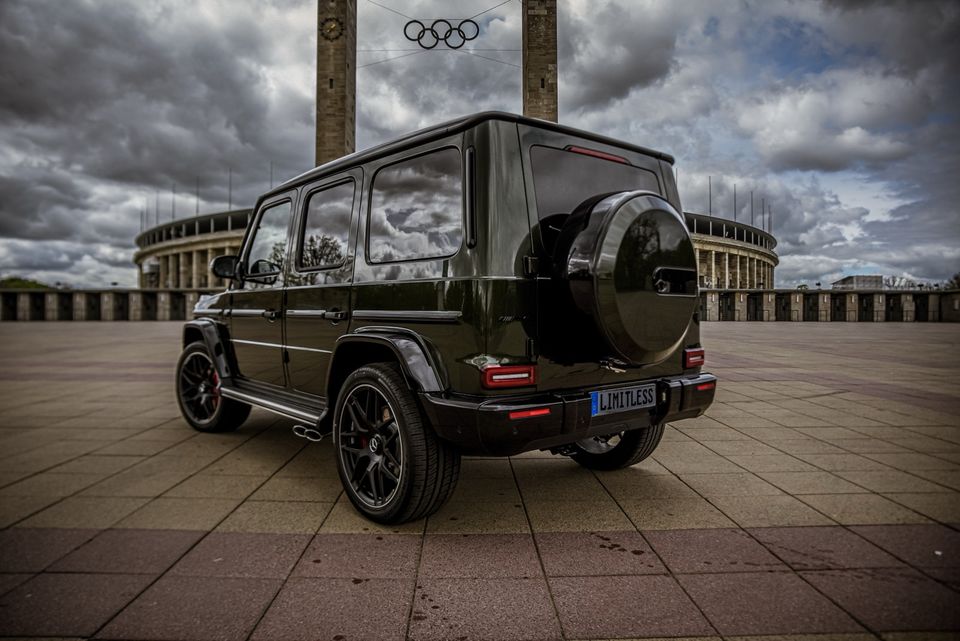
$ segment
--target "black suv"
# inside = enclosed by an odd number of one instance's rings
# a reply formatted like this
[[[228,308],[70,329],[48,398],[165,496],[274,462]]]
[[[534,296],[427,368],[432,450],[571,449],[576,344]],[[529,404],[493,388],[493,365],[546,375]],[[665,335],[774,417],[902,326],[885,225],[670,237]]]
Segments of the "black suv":
[[[372,520],[395,524],[433,513],[453,493],[462,454],[507,456],[539,448],[564,455],[591,469],[608,470],[636,464],[654,452],[666,422],[701,415],[713,400],[717,379],[700,371],[705,358],[699,336],[697,269],[694,247],[684,223],[669,155],[547,122],[501,113],[482,113],[426,129],[318,167],[260,197],[239,256],[220,256],[211,263],[214,274],[232,280],[228,291],[202,299],[185,328],[177,375],[177,398],[185,420],[198,430],[212,432],[238,429],[254,405],[296,420],[295,433],[314,441],[332,433],[336,464],[346,492],[357,509]]]

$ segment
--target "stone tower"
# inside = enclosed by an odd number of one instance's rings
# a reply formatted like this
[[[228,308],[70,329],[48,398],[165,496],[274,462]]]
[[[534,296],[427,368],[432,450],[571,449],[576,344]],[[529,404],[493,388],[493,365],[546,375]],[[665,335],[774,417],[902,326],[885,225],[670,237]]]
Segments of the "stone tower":
[[[522,4],[522,76],[523,115],[556,122],[558,118],[557,65],[557,0],[525,0]]]
[[[316,134],[316,148],[315,163],[320,165],[354,152],[355,148],[356,94],[356,35],[357,13],[356,0],[318,0]]]

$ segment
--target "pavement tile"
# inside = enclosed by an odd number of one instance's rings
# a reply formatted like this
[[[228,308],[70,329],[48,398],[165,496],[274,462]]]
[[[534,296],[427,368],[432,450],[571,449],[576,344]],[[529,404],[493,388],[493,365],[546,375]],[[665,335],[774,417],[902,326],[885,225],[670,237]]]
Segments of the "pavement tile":
[[[522,504],[509,502],[456,502],[450,501],[427,519],[426,532],[431,533],[514,533],[521,534],[530,532],[525,511]]]
[[[464,478],[462,472],[450,501],[455,503],[462,502],[506,502],[519,503],[521,499],[520,493],[512,474],[508,476],[478,477],[475,476]]]
[[[772,442],[778,451],[796,456],[805,455],[842,454],[847,452],[837,445],[809,438],[801,439],[785,439]]]
[[[211,532],[168,572],[167,576],[182,576],[285,579],[298,560],[310,541],[310,534],[277,534],[234,532]]]
[[[804,472],[770,472],[760,473],[761,477],[790,494],[796,495],[801,494],[828,494],[851,493],[863,493],[863,488],[847,481],[832,473],[823,471],[808,471]]]
[[[512,482],[514,478],[513,470],[511,466],[511,460],[507,458],[487,458],[465,457],[461,460],[460,479],[508,479]]]
[[[874,494],[833,494],[831,495],[802,495],[799,499],[843,525],[911,523],[927,523],[928,519],[881,496]]]
[[[899,560],[844,527],[837,526],[818,527],[757,528],[749,530],[751,534],[770,550],[795,570],[840,569],[855,568],[898,567],[903,565]],[[911,526],[890,526],[898,529]]]
[[[347,640],[366,639],[382,641],[400,640],[404,638],[413,590],[413,579],[344,579],[292,578],[284,586],[257,626],[251,637],[252,641],[313,641],[318,639]]]
[[[960,490],[960,470],[911,470],[913,474],[932,481],[940,485],[951,488],[955,490]]]
[[[640,533],[631,531],[599,531],[595,532],[543,532],[535,535],[541,561],[548,576],[586,576],[660,574],[665,573],[666,569]]]
[[[164,576],[131,603],[97,635],[104,639],[148,639],[160,641],[177,641],[191,639],[202,641],[229,641],[246,639],[279,588],[281,582],[277,580],[210,577],[182,577]]]
[[[429,534],[424,537],[418,576],[430,578],[526,578],[543,576],[533,539],[530,535],[508,534]]]
[[[863,629],[843,611],[793,573],[767,572],[743,574],[694,574],[678,576],[679,581],[722,636],[852,632]]]
[[[853,526],[853,531],[913,566],[921,568],[957,568],[957,574],[960,579],[960,533],[953,529],[937,524],[882,526]]]
[[[729,497],[716,497],[711,499],[713,504],[741,527],[804,526],[834,524],[831,520],[792,496],[778,495],[779,496]]]
[[[120,530],[112,529],[103,531],[91,540],[52,565],[49,571],[60,572],[113,573],[128,574],[149,574],[158,575],[164,572],[200,539],[203,533],[190,531],[140,530]]]
[[[97,453],[85,455],[53,468],[50,472],[65,474],[78,474],[109,475],[117,473],[145,460],[145,456],[125,455],[104,455],[98,451]]]
[[[868,454],[867,457],[876,462],[905,471],[926,470],[955,470],[959,468],[957,464],[939,457],[913,452],[901,452],[897,453],[886,453]]]
[[[63,497],[71,495],[95,483],[105,477],[101,474],[62,474],[50,472],[44,472],[19,481],[0,489],[0,498],[21,496]]]
[[[766,455],[778,453],[778,450],[762,442],[756,440],[752,440],[724,441],[715,441],[704,444],[718,454],[725,456],[732,455]]]
[[[0,598],[0,636],[15,636],[85,637],[93,635],[96,631],[139,593],[153,578],[141,575],[61,574],[39,574]]]
[[[673,577],[649,574],[648,576],[560,577],[549,579],[550,586],[564,632],[568,638],[664,637],[710,635],[714,631]]]
[[[4,497],[0,504],[0,528],[4,528],[14,524],[35,513],[59,501],[57,497],[42,497],[33,496],[29,497]]]
[[[544,579],[455,579],[425,578],[418,581],[410,625],[409,638],[413,641],[446,641],[454,639],[468,639],[480,641],[543,640],[561,639],[561,632]]]
[[[146,503],[147,498],[95,497],[75,496],[64,499],[44,510],[17,524],[18,527],[43,528],[68,528],[107,529]]]
[[[200,473],[185,480],[164,493],[163,497],[191,498],[247,499],[267,478],[247,475],[239,476],[219,475]]]
[[[638,530],[716,528],[734,527],[734,523],[715,507],[704,499],[696,498],[651,499],[638,501],[624,501],[619,504]]]
[[[819,468],[829,471],[848,471],[871,470],[880,470],[887,469],[886,465],[870,458],[856,454],[846,453],[841,454],[796,454],[797,457]],[[872,457],[878,455],[869,455]]]
[[[682,480],[702,495],[707,497],[732,496],[752,496],[779,495],[783,492],[754,474],[746,472],[723,474],[685,474],[681,476]]]
[[[650,531],[644,534],[653,548],[670,570],[675,573],[754,572],[772,570],[785,570],[786,566],[765,548],[742,530],[733,529]]]
[[[889,499],[899,504],[904,505],[913,510],[932,519],[947,523],[960,524],[960,499],[956,494],[930,493],[892,493],[884,495]]]
[[[211,530],[239,504],[237,499],[186,498],[160,497],[151,501],[119,522],[113,527],[120,528],[188,530]]]
[[[0,531],[0,572],[27,573],[40,572],[96,535],[99,530],[81,529],[48,529],[14,528]]]
[[[0,573],[0,596],[10,591],[34,577],[35,575],[31,573]]]
[[[837,472],[838,475],[871,491],[887,493],[904,493],[951,492],[951,490],[908,473],[892,469],[881,470],[845,471]]]
[[[407,534],[317,534],[293,571],[293,576],[302,577],[402,579],[414,577],[421,546],[421,537]]]
[[[384,525],[375,523],[361,516],[344,495],[332,508],[324,520],[319,532],[323,534],[372,533],[386,534],[391,533],[423,533],[426,523],[426,519],[406,523],[398,525]]]
[[[332,508],[333,503],[288,502],[284,501],[248,501],[243,503],[217,526],[217,531],[242,532],[289,533],[314,534]]]
[[[620,530],[635,531],[635,527],[617,503],[604,493],[603,498],[595,501],[526,501],[526,508],[532,530],[536,532],[561,531],[577,531]]]
[[[754,473],[767,472],[810,471],[815,469],[812,465],[787,454],[771,454],[767,455],[731,455],[726,458],[745,469]]]
[[[885,631],[960,630],[960,611],[957,607],[958,600],[957,593],[910,568],[893,569],[845,570],[802,572],[803,577],[874,631]]]
[[[292,501],[336,502],[343,490],[342,484],[338,480],[315,477],[273,477],[265,483],[251,496],[251,500]]]
[[[685,497],[695,498],[696,494],[687,484],[672,474],[634,474],[604,473],[598,477],[611,496],[618,501],[626,501],[657,498]]]

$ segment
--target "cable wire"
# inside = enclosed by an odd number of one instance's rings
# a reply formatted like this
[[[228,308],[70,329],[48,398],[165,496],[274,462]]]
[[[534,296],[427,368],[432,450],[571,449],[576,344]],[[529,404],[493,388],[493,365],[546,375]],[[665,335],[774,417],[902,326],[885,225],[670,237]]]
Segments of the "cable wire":
[[[504,0],[504,1],[483,11],[472,16],[467,19],[473,19],[488,12],[498,8],[512,1],[513,0]]]
[[[397,56],[392,57],[369,63],[362,65],[357,66],[357,69],[361,69],[367,67],[375,65],[394,60],[411,56],[426,52],[428,50],[419,50],[411,53],[407,53]]]
[[[368,0],[370,3],[401,16],[409,20],[413,20],[413,18],[403,13],[392,8],[379,3],[374,0]]]

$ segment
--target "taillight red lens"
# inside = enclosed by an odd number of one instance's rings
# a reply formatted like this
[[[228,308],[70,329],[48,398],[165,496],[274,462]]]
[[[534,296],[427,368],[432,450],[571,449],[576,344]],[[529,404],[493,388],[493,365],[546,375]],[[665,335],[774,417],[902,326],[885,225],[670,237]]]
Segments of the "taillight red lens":
[[[500,366],[494,365],[485,367],[482,372],[482,383],[483,387],[493,389],[497,388],[520,387],[534,385],[536,382],[536,366],[532,365],[512,366]]]
[[[686,369],[703,366],[705,361],[705,350],[702,348],[689,348],[684,350],[683,361],[683,367]]]
[[[715,388],[715,383],[711,382],[712,383],[706,383],[697,385],[696,388],[697,391],[707,391]]]
[[[515,411],[508,414],[509,418],[513,420],[549,415],[551,412],[551,408],[538,408],[536,409]]]

